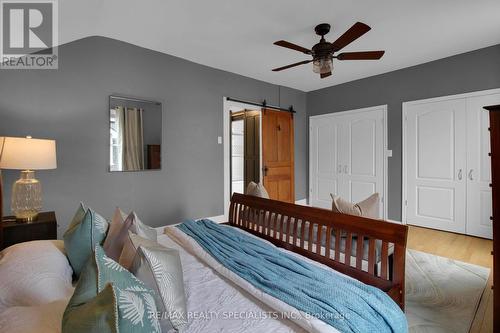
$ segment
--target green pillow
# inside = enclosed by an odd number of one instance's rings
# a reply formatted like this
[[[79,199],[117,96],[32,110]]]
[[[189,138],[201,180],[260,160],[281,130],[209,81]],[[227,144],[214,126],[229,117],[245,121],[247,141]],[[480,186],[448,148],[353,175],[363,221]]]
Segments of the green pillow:
[[[96,245],[100,245],[105,239],[108,227],[108,222],[100,215],[90,208],[87,208],[81,203],[69,227],[63,236],[66,253],[75,275],[78,278],[88,259]]]
[[[62,322],[62,332],[78,333],[82,332],[100,332],[104,333],[111,332],[162,332],[157,318],[157,311],[154,299],[154,292],[145,286],[145,284],[113,260],[106,256],[101,246],[96,246],[94,253],[89,259],[85,268],[82,273],[72,296],[65,311]]]

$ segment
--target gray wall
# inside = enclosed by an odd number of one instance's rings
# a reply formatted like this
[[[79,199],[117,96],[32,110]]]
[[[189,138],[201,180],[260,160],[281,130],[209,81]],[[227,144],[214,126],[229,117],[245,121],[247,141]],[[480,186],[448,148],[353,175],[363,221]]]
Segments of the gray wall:
[[[40,138],[52,138],[57,140],[58,169],[38,172],[44,191],[44,210],[56,210],[60,226],[59,235],[65,230],[80,200],[109,217],[117,204],[127,210],[135,209],[145,222],[154,226],[177,223],[183,218],[219,215],[223,213],[223,146],[217,144],[217,137],[223,135],[223,96],[259,101],[265,99],[270,104],[277,105],[280,96],[282,106],[287,107],[292,103],[297,112],[295,120],[296,199],[306,198],[307,180],[306,93],[288,88],[281,88],[281,95],[278,86],[201,65],[118,41],[100,37],[89,37],[59,47],[59,70],[5,70],[0,73],[0,135],[11,136],[31,135]],[[162,170],[136,173],[108,173],[108,97],[112,93],[161,101],[163,105],[163,159]],[[9,213],[10,186],[18,176],[18,172],[7,170],[3,172],[6,198],[5,209]]]
[[[401,220],[402,134],[402,102],[448,95],[463,93],[500,87],[500,45],[494,46],[395,71],[307,93],[307,111],[309,116],[372,106],[388,104],[388,149],[392,149],[393,157],[389,158],[388,175],[388,182],[389,188],[388,199],[389,219]]]

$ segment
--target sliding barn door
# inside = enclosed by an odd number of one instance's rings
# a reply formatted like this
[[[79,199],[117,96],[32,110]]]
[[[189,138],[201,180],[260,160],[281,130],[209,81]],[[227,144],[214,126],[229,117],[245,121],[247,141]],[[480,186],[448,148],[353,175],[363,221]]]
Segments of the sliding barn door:
[[[263,181],[271,199],[294,203],[295,199],[294,186],[294,137],[293,114],[289,112],[277,111],[269,109],[263,109],[262,114],[262,149]]]
[[[466,187],[467,183],[466,154],[466,104],[465,99],[457,99],[429,103],[411,104],[406,108],[407,136],[407,223],[427,227],[459,233],[465,233],[466,225]]]

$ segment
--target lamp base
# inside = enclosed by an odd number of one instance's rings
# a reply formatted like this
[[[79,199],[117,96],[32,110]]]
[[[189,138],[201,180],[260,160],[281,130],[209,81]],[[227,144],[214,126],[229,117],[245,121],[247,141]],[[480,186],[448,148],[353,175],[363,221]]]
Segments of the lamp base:
[[[11,209],[17,220],[28,222],[33,221],[41,210],[42,206],[41,187],[41,183],[34,177],[35,173],[31,170],[21,171],[20,177],[13,185],[11,201]]]

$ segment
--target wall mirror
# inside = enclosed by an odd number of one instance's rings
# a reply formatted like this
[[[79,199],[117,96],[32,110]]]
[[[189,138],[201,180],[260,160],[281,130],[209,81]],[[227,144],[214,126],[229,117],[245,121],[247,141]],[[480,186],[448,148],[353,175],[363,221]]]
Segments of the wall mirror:
[[[116,171],[130,171],[157,170],[161,169],[162,116],[162,105],[160,102],[117,96],[109,96],[109,103],[110,134],[109,141],[109,170],[113,172]]]

